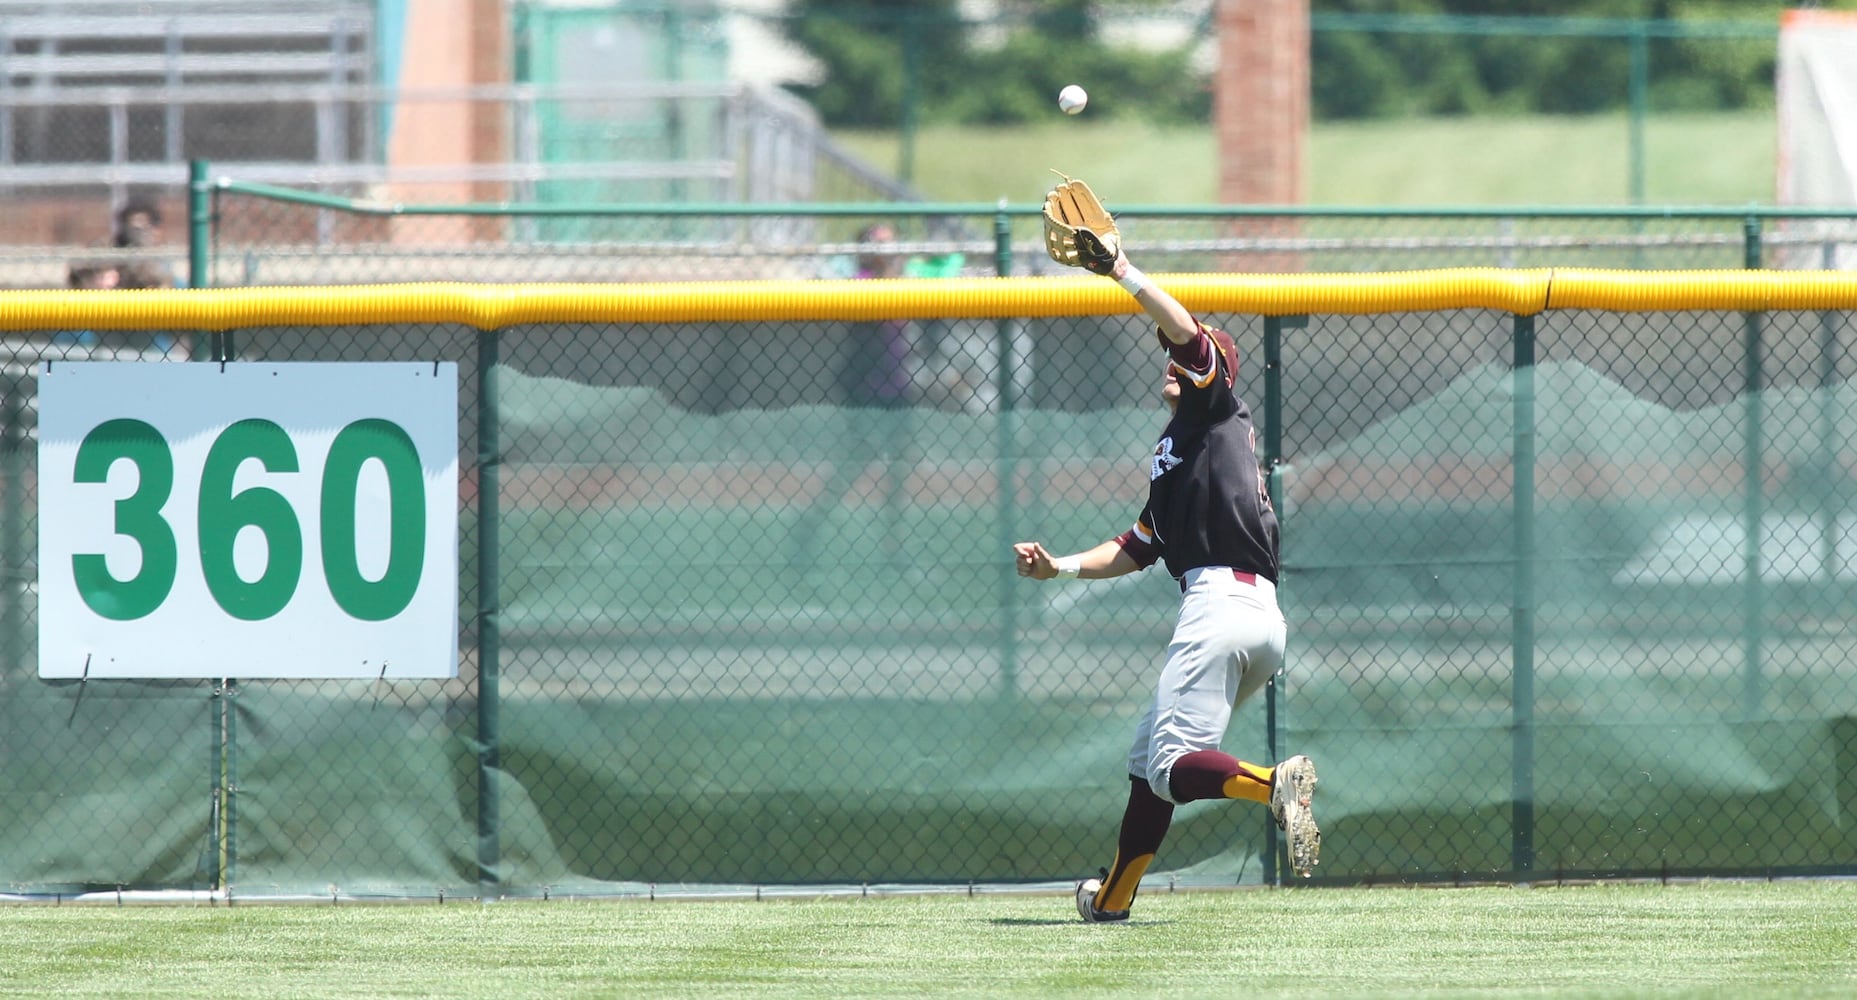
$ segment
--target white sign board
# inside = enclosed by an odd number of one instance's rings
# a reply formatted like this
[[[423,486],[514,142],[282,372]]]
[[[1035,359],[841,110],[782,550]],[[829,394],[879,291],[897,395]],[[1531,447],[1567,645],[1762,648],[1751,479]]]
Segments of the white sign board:
[[[47,678],[442,678],[457,676],[457,369],[454,363],[233,363],[43,363],[39,376],[39,676]]]

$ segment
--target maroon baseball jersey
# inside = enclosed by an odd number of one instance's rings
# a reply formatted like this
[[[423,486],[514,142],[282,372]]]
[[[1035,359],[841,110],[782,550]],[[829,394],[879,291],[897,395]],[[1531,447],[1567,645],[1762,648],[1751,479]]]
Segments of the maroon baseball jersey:
[[[1144,568],[1161,559],[1176,579],[1202,566],[1223,566],[1277,581],[1279,568],[1279,528],[1256,452],[1256,432],[1248,407],[1232,390],[1238,366],[1238,350],[1227,333],[1200,325],[1198,335],[1183,346],[1162,339],[1170,354],[1172,374],[1182,389],[1178,404],[1156,447],[1149,466],[1150,497],[1133,528],[1119,539],[1126,552]]]

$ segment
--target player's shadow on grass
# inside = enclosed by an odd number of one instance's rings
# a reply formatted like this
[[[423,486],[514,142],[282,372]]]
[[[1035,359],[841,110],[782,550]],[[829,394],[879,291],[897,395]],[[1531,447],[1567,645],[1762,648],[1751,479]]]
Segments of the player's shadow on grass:
[[[987,923],[1002,927],[1038,927],[1079,925],[1083,922],[1075,918],[1066,919],[1060,917],[1051,919],[1029,918],[990,918]],[[1122,925],[1140,927],[1163,926],[1173,922],[1169,920],[1148,920],[1132,919]]]

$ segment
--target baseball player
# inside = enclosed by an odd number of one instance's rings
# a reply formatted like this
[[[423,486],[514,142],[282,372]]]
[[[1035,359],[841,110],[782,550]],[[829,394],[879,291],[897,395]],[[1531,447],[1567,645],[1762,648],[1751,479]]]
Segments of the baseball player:
[[[1053,246],[1053,258],[1116,279],[1155,323],[1167,358],[1161,394],[1172,413],[1149,462],[1150,497],[1130,530],[1084,551],[1055,557],[1038,541],[1014,544],[1018,574],[1032,579],[1117,577],[1163,561],[1183,589],[1180,610],[1151,706],[1138,727],[1128,762],[1130,789],[1111,868],[1077,885],[1076,899],[1080,917],[1091,922],[1127,920],[1140,880],[1160,848],[1177,805],[1204,799],[1246,799],[1265,804],[1286,835],[1292,869],[1307,878],[1317,861],[1321,836],[1310,805],[1317,774],[1308,756],[1296,755],[1270,768],[1240,760],[1218,749],[1235,707],[1260,690],[1282,665],[1287,629],[1274,592],[1278,571],[1278,526],[1255,450],[1255,430],[1247,405],[1233,390],[1239,352],[1227,333],[1202,325],[1184,306],[1130,264],[1106,211],[1071,218],[1109,231],[1074,225],[1074,254]],[[1064,190],[1082,183],[1066,179],[1063,195],[1093,203],[1095,195]]]

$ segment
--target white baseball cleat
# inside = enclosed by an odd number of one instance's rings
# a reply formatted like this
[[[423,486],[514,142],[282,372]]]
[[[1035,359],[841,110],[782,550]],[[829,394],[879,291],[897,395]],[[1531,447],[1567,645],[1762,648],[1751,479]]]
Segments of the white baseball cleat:
[[[1309,878],[1319,859],[1321,835],[1312,811],[1312,798],[1317,779],[1314,765],[1306,755],[1296,755],[1278,764],[1274,770],[1270,806],[1273,819],[1286,835],[1291,868],[1299,876]]]
[[[1102,885],[1102,878],[1090,878],[1078,882],[1075,892],[1078,911],[1084,922],[1113,922],[1127,920],[1129,916],[1128,910],[1114,911],[1097,910],[1094,906],[1094,899]]]

